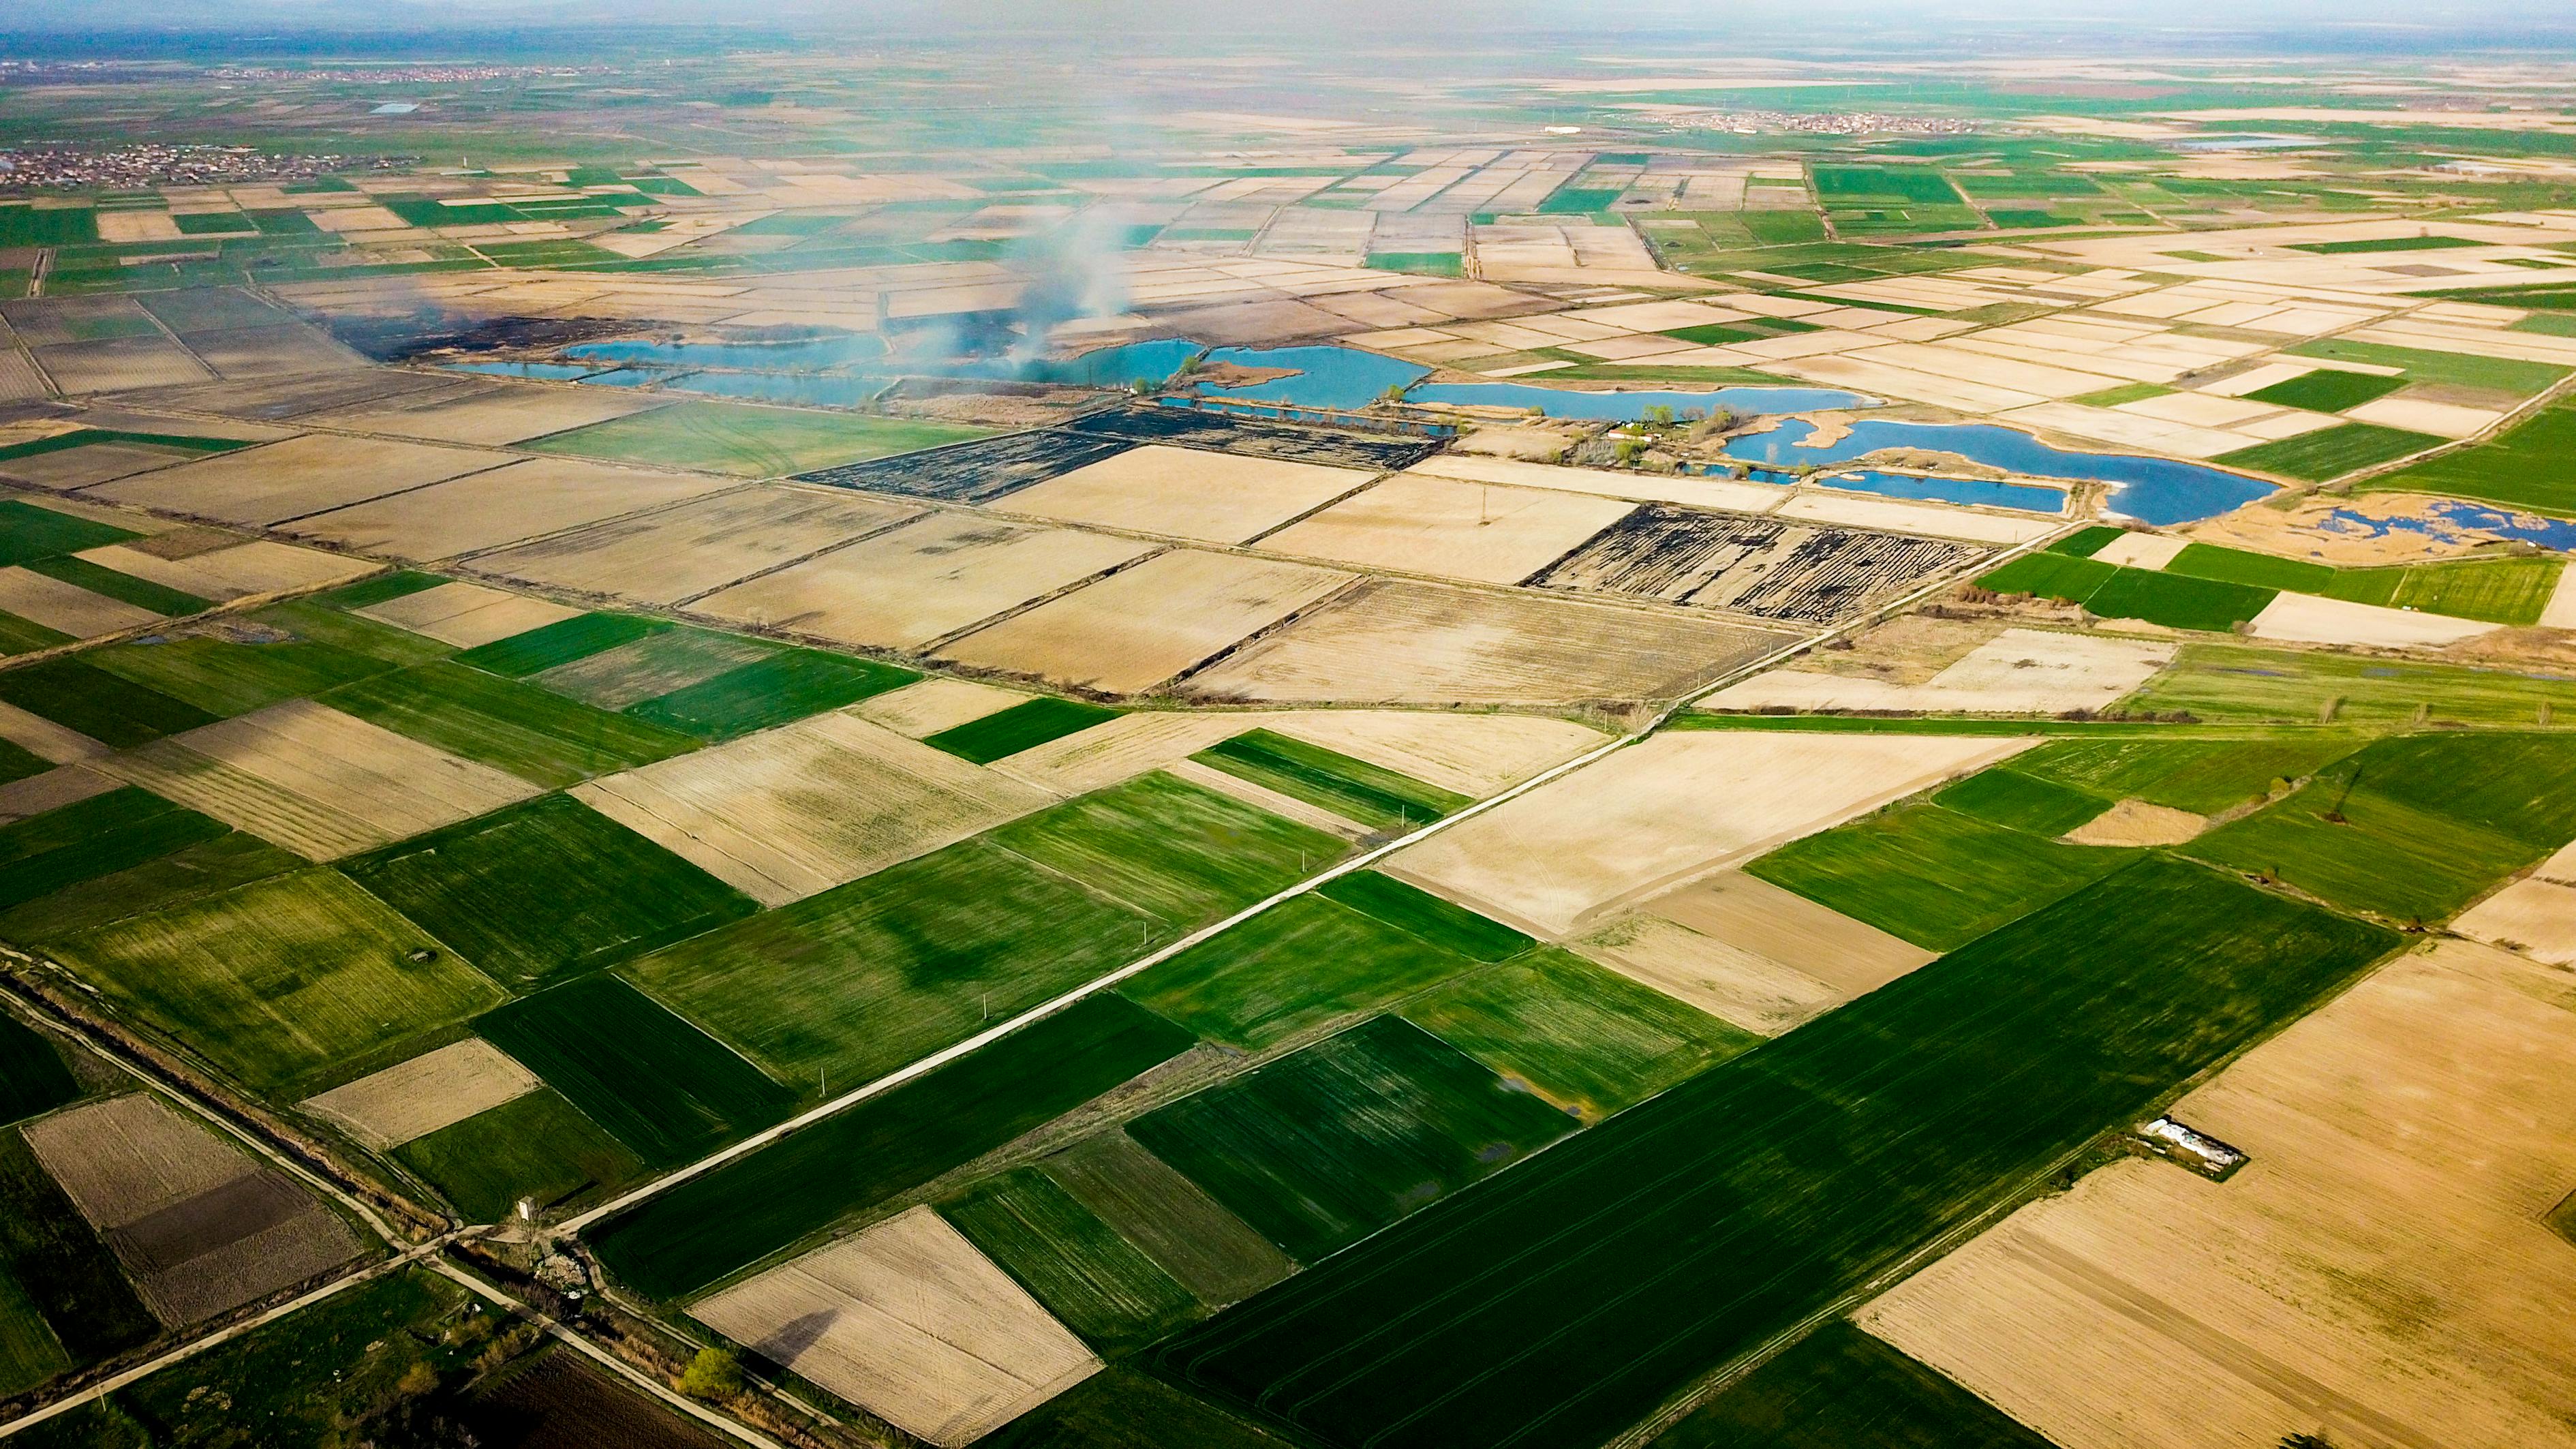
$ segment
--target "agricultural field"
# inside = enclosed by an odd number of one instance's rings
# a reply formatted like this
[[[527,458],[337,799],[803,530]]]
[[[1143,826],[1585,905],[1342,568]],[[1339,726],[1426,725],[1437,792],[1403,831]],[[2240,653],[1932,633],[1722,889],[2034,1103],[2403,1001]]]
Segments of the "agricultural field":
[[[979,429],[689,400],[524,442],[529,449],[603,460],[690,469],[755,478],[779,477],[978,437]]]

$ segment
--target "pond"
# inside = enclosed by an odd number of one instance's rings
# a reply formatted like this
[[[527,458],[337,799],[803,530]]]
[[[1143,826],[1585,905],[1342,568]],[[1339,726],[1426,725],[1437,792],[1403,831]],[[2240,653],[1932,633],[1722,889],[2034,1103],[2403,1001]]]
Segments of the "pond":
[[[1993,506],[2051,515],[2063,515],[2068,495],[2064,490],[2037,484],[1923,476],[1864,469],[1816,476],[1808,481],[1824,487],[1904,499],[1941,501],[1956,504]]]
[[[2556,551],[2576,552],[2576,523],[2467,501],[2437,500],[2425,505],[2426,518],[2374,519],[2349,509],[2336,508],[2327,517],[2328,526],[2356,536],[2385,537],[2393,533],[2411,533],[2444,540],[2470,538],[2484,534],[2525,542]]]
[[[2137,455],[2072,451],[2056,448],[2021,430],[1990,424],[1935,424],[1869,420],[1854,422],[1844,437],[1822,447],[1803,446],[1815,425],[1794,418],[1771,430],[1731,439],[1721,451],[1726,457],[1778,467],[1840,464],[1883,449],[1901,448],[1950,453],[2012,473],[2034,477],[2105,482],[2112,486],[2108,510],[2154,526],[2169,526],[2212,517],[2274,492],[2274,484],[2204,465]]]

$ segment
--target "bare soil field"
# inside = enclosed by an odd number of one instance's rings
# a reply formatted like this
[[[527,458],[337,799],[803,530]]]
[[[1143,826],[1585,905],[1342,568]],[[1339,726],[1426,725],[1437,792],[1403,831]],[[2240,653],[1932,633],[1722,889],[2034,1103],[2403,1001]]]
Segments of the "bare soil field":
[[[730,670],[775,654],[778,647],[741,636],[683,627],[651,634],[628,643],[560,665],[528,677],[530,682],[608,710],[617,710],[711,679]]]
[[[2394,962],[2183,1098],[2168,1115],[2248,1153],[2251,1160],[2222,1183],[2153,1159],[2123,1159],[2087,1174],[2070,1193],[2031,1204],[1862,1310],[1859,1322],[2069,1449],[2216,1449],[2319,1433],[2331,1442],[2429,1449],[2458,1444],[2576,1445],[2576,1358],[2567,1353],[2569,1306],[2576,1303],[2576,1253],[2543,1222],[2576,1180],[2576,1013],[2564,1008],[2564,974],[2473,943],[2446,942]]]
[[[1473,591],[1401,580],[1369,580],[1279,632],[1265,637],[1190,679],[1182,692],[1206,700],[1399,704],[1563,704],[1602,699],[1655,699],[1675,697],[1784,642],[1785,636],[1719,622],[1523,594]]]
[[[170,557],[151,548],[154,539],[84,551],[78,558],[200,597],[221,601],[313,588],[360,577],[378,568],[368,561],[261,539]]]
[[[178,448],[120,442],[95,443],[0,462],[0,479],[58,492],[79,489],[204,457],[202,453]]]
[[[1594,931],[1578,944],[1581,951],[1604,965],[1744,1028],[1767,1035],[1780,1033],[1936,959],[1936,954],[1740,871],[1726,871],[1681,887]]]
[[[435,397],[424,402],[365,405],[308,415],[311,421],[357,433],[378,433],[435,442],[498,446],[581,427],[663,405],[667,399],[613,388],[500,383],[459,397]]]
[[[2553,966],[2576,966],[2576,887],[2549,877],[2546,865],[2542,872],[2514,883],[2477,904],[2454,921],[2449,929],[2457,934],[2519,953]]]
[[[2132,798],[2120,800],[2102,814],[2068,832],[2063,838],[2073,844],[2113,847],[2178,845],[2195,838],[2208,828],[2208,819],[2195,813]]]
[[[1962,618],[1916,612],[1899,615],[1850,638],[1851,648],[1812,651],[1798,658],[1796,669],[1904,685],[1929,683],[1938,673],[2010,628],[2005,620],[1984,617]]]
[[[1210,411],[1142,405],[1088,416],[1067,425],[1066,431],[1090,437],[1124,439],[1135,443],[1169,442],[1239,454],[1377,471],[1405,468],[1435,449],[1433,444],[1410,438],[1361,436],[1341,428],[1301,426],[1233,417]]]
[[[730,622],[775,627],[861,647],[914,649],[1155,550],[1152,544],[1069,529],[1036,527],[943,512],[697,600],[692,609]]]
[[[1577,931],[1607,913],[2028,748],[2037,739],[1693,731],[1656,735],[1393,856],[1387,871],[1488,914],[1552,938]]]
[[[1006,507],[1010,512],[1215,543],[1243,543],[1361,486],[1373,476],[1365,471],[1156,445],[1132,448],[1012,494]]]
[[[327,1270],[359,1253],[360,1243],[349,1227],[283,1173],[267,1168],[152,1095],[139,1093],[84,1105],[28,1125],[26,1135],[38,1158],[109,1245],[155,1315],[173,1327],[196,1322]]]
[[[1177,548],[954,641],[938,652],[952,661],[1114,694],[1146,691],[1309,607],[1355,579],[1354,575],[1296,564]]]
[[[1011,756],[1000,769],[1063,795],[1087,793],[1169,765],[1247,730],[1262,728],[1320,745],[1466,795],[1487,795],[1601,742],[1599,733],[1568,721],[1511,715],[1368,710],[1301,710],[1210,713],[1142,712],[1129,714]]]
[[[768,905],[781,905],[930,851],[1053,802],[1048,793],[843,713],[826,713],[781,728],[573,787],[575,797]]]
[[[1982,549],[1944,540],[1789,523],[1648,503],[1633,510],[1575,551],[1528,580],[1535,586],[1581,592],[1604,592],[1686,606],[1717,608],[1787,622],[1818,624],[1838,622],[1945,569],[1957,568],[1984,555]]]
[[[931,1208],[915,1207],[854,1237],[770,1270],[702,1301],[690,1311],[698,1320],[915,1436],[944,1447],[969,1443],[1100,1370],[1101,1363],[1074,1335]]]
[[[450,582],[351,611],[462,648],[471,648],[578,616],[582,611],[546,600],[463,582]]]
[[[1921,683],[1894,683],[1882,678],[1818,672],[1801,659],[1798,666],[1764,672],[1712,695],[1702,706],[1714,710],[1758,710],[1763,708],[1909,710],[1936,713],[2054,714],[2075,709],[2104,709],[2138,689],[2173,659],[2176,644],[2017,628],[2005,630]],[[1831,653],[1809,657],[1830,660]]]
[[[1510,585],[1528,579],[1633,511],[1627,502],[1578,494],[1455,481],[1416,474],[1397,475],[1263,540],[1264,550],[1349,564]]]
[[[379,440],[307,435],[105,484],[93,491],[116,501],[237,524],[270,525],[507,463],[506,454]]]
[[[480,551],[733,487],[727,480],[551,457],[523,461],[306,518],[290,528],[295,534],[328,540],[353,549],[418,562]]]
[[[542,1084],[532,1073],[480,1038],[466,1038],[305,1100],[300,1106],[341,1126],[360,1142],[379,1151],[388,1150],[536,1090]]]
[[[658,605],[678,603],[917,516],[920,509],[873,499],[770,484],[754,484],[680,505],[485,554],[473,559],[473,569],[503,577]]]
[[[2246,627],[2254,637],[2284,641],[2394,648],[2438,648],[2494,632],[2500,625],[2287,592],[2279,593]]]
[[[0,568],[0,610],[79,640],[157,623],[163,615],[21,567]]]
[[[211,374],[184,349],[158,335],[42,346],[33,349],[37,362],[67,396],[169,386],[201,382]]]
[[[101,768],[313,860],[330,860],[483,813],[537,793],[539,787],[308,701],[295,700],[176,735],[101,762]]]
[[[122,782],[110,776],[73,765],[61,765],[38,774],[0,784],[0,823],[26,818],[103,794],[120,787]]]
[[[934,675],[900,689],[872,697],[851,708],[852,714],[916,740],[976,720],[1026,701],[1029,696],[973,681]]]
[[[1232,798],[1273,815],[1349,840],[1358,840],[1370,832],[1371,827],[1280,792],[1189,759],[1181,759],[1163,767],[1166,773],[1183,781]]]

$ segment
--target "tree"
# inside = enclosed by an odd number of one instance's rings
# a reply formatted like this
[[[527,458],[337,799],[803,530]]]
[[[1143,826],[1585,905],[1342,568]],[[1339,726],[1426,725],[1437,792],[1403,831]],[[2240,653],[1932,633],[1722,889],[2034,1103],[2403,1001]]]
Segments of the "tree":
[[[743,1391],[744,1382],[738,1358],[731,1350],[716,1346],[707,1346],[700,1349],[676,1385],[679,1392],[693,1398],[718,1401],[734,1397]]]

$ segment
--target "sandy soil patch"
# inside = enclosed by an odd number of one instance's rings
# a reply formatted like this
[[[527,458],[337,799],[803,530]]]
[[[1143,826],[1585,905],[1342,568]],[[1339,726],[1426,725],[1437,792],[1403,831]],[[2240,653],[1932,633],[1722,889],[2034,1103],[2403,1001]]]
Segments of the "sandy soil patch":
[[[2047,516],[1980,513],[1949,505],[1885,499],[1819,486],[1798,492],[1772,510],[1776,517],[1980,543],[2015,545],[2046,536],[2062,526],[2059,519]]]
[[[1155,551],[1155,544],[1074,530],[1011,524],[962,514],[940,513],[708,596],[691,607],[732,622],[776,627],[862,647],[914,649]]]
[[[1692,617],[1516,593],[1471,591],[1403,580],[1369,580],[1299,621],[1246,647],[1187,681],[1182,692],[1210,700],[1403,704],[1561,703],[1672,698],[1785,641],[1788,636]]]
[[[562,458],[524,461],[322,514],[296,523],[291,532],[336,542],[350,548],[412,561],[448,558],[704,495],[736,485],[726,480]]]
[[[928,852],[1053,802],[1053,797],[1036,787],[961,760],[846,713],[827,713],[794,724],[573,787],[571,794],[768,905],[780,905]]]
[[[1404,474],[1396,476],[1264,540],[1264,549],[1360,565],[1508,585],[1532,576],[1629,512],[1625,502],[1581,495]]]
[[[2563,570],[2537,621],[2540,627],[2576,630],[2576,570]]]
[[[473,561],[477,570],[515,579],[654,604],[675,604],[919,515],[919,506],[839,492],[757,484],[638,517],[626,518],[482,555]]]
[[[319,587],[361,577],[378,570],[373,562],[265,540],[253,540],[179,557],[162,557],[144,548],[128,545],[112,545],[83,552],[77,557],[129,575],[218,601]]]
[[[99,762],[97,767],[316,861],[334,859],[455,822],[540,793],[535,785],[308,701],[296,700],[179,734]]]
[[[349,1227],[285,1174],[260,1164],[151,1095],[136,1094],[78,1107],[31,1125],[25,1132],[39,1159],[109,1245],[155,1317],[174,1327],[197,1322],[328,1270],[358,1254],[361,1245]]]
[[[20,567],[0,568],[0,610],[77,639],[85,639],[160,622],[162,615]]]
[[[0,785],[0,823],[26,818],[103,794],[120,787],[124,783],[112,777],[74,765],[61,765],[51,770]]]
[[[1241,543],[1361,486],[1373,475],[1360,470],[1148,444],[1131,449],[1012,494],[994,505],[1010,512],[1216,543]]]
[[[1045,678],[1063,684],[1120,694],[1147,690],[1311,606],[1353,580],[1350,574],[1296,564],[1176,548],[943,647],[941,655],[961,663]]]
[[[2395,648],[2437,648],[2494,632],[2498,625],[2283,591],[2250,622],[2249,633],[2259,638],[2299,642]]]
[[[2097,561],[2118,566],[2155,570],[2161,570],[2189,546],[2189,539],[2130,530],[2107,544],[2093,556]]]
[[[1568,434],[1540,427],[1480,427],[1464,435],[1454,445],[1454,451],[1551,465],[1565,452],[1572,440]]]
[[[94,491],[117,501],[239,524],[271,525],[507,463],[507,455],[473,450],[347,437],[308,435],[104,484]]]
[[[1610,921],[1577,944],[1584,953],[1621,973],[1738,1025],[1768,1035],[1785,1031],[1936,959],[1936,955],[1741,871],[1725,871],[1671,891],[1632,914]]]
[[[352,431],[472,445],[504,445],[589,425],[663,405],[669,399],[608,387],[555,387],[502,384],[492,390],[418,407],[365,407],[314,415],[313,421]]]
[[[582,611],[541,599],[463,582],[451,582],[351,611],[462,648],[471,648],[578,616]]]
[[[2339,498],[2307,498],[2284,510],[2252,504],[2191,527],[2193,540],[2340,565],[2366,565],[2425,561],[2462,556],[2498,537],[2434,512],[2439,501],[2425,496],[2391,493]],[[2392,522],[2402,525],[2374,532],[2378,525]]]
[[[2451,942],[2391,964],[2183,1098],[2170,1115],[2251,1155],[2224,1184],[2155,1160],[2127,1159],[2089,1173],[2072,1192],[2028,1206],[1860,1312],[1860,1322],[2068,1449],[2218,1449],[2320,1432],[2332,1442],[2426,1449],[2459,1444],[2575,1445],[2576,1359],[2566,1352],[2569,1304],[2576,1303],[2576,1254],[2542,1222],[2576,1177],[2576,1013],[2563,1008],[2564,974],[2474,944]]]
[[[2018,752],[2037,740],[1690,731],[1655,735],[1393,856],[1390,871],[1461,902],[1552,937],[1572,933],[1601,915]]]
[[[923,738],[1025,702],[1027,695],[974,681],[933,675],[917,683],[861,702],[850,710],[859,717],[910,738]]]
[[[2209,819],[2194,813],[2130,798],[2119,801],[2100,815],[2068,832],[2064,838],[2074,844],[2112,847],[2177,845],[2195,838],[2209,826]]]
[[[1239,733],[1260,727],[1323,746],[1462,794],[1481,798],[1602,742],[1599,732],[1562,720],[1510,715],[1368,710],[1299,710],[1210,713],[1144,712],[1130,714],[1010,757],[1002,769],[1058,794],[1073,795],[1100,789],[1175,763]]]
[[[703,1323],[920,1438],[942,1446],[968,1444],[1099,1370],[1101,1362],[1039,1303],[928,1206],[913,1208],[848,1240],[777,1267],[700,1302],[690,1312]]]
[[[1921,683],[1901,684],[1882,677],[1856,677],[1818,672],[1805,666],[1768,671],[1711,695],[1705,707],[1724,711],[1780,707],[1802,710],[1857,709],[1960,713],[2054,714],[2074,709],[2102,709],[2133,692],[2172,660],[2177,645],[2167,643],[2010,628]]]
[[[466,1038],[303,1101],[301,1107],[340,1125],[359,1141],[379,1151],[391,1149],[526,1094],[543,1085],[532,1073],[481,1038]]]
[[[2530,956],[2535,960],[2559,966],[2576,965],[2576,887],[2550,877],[2545,865],[2541,873],[2508,886],[2459,916],[2449,927],[2453,933]]]

